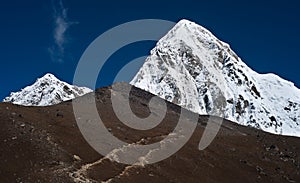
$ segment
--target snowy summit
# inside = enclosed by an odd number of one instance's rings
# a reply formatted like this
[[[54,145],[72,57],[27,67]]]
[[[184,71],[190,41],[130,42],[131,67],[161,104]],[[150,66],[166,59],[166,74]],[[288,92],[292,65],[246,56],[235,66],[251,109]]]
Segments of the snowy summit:
[[[6,97],[2,102],[9,102],[20,105],[29,106],[47,106],[57,104],[63,101],[67,101],[79,96],[92,92],[92,90],[88,88],[71,85],[58,79],[52,74],[49,73],[38,79],[33,85],[25,87],[25,88],[18,92],[12,92],[9,97]]]
[[[254,71],[245,64],[230,47],[228,44],[221,41],[205,28],[187,20],[182,20],[174,26],[158,43],[146,60],[144,64],[132,81],[131,84],[154,94],[199,114],[215,114],[214,110],[218,109],[224,113],[220,116],[243,125],[257,128],[269,132],[277,134],[296,136],[300,136],[300,90],[294,86],[294,84],[279,77],[273,74],[260,74]]]

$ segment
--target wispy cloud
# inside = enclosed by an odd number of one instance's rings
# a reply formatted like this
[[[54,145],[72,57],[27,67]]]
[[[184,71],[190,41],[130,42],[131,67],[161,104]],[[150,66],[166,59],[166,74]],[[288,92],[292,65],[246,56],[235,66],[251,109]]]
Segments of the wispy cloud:
[[[53,21],[54,25],[53,36],[54,43],[51,47],[47,48],[53,61],[62,62],[64,61],[65,53],[65,47],[68,42],[67,30],[69,29],[71,25],[77,24],[77,22],[72,22],[68,20],[67,14],[67,10],[64,6],[62,0],[54,0],[52,1],[53,13]]]

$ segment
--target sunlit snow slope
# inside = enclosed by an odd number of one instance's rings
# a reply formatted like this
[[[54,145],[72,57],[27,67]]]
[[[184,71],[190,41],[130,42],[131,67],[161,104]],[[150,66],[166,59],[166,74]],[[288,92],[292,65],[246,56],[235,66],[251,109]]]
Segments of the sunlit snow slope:
[[[201,26],[187,20],[181,20],[177,25],[166,34],[157,44],[137,74],[131,82],[131,84],[161,97],[197,113],[202,114],[215,114],[214,110],[218,109],[224,113],[220,116],[243,125],[250,126],[272,133],[285,135],[300,136],[300,90],[294,86],[294,84],[279,77],[273,74],[259,74],[247,66],[231,49],[228,44],[221,41],[206,29]]]

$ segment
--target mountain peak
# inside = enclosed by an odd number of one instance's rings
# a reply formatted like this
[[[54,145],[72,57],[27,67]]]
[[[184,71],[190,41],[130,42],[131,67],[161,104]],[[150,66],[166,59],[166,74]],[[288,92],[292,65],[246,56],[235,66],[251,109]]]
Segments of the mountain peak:
[[[39,78],[38,77],[36,81],[53,81],[51,82],[55,81],[59,82],[60,81],[56,76],[51,73],[46,73],[46,74]]]
[[[38,79],[43,79],[50,78],[57,79],[56,76],[55,76],[51,73],[47,73],[42,77]]]
[[[9,102],[20,105],[29,106],[45,106],[57,104],[63,101],[70,100],[77,97],[93,91],[91,89],[84,87],[80,87],[69,84],[58,79],[57,77],[50,73],[46,73],[43,77],[37,79],[35,83],[31,85],[26,87],[18,92],[12,92],[9,97],[6,97],[2,102]]]
[[[196,35],[203,34],[212,39],[218,39],[213,33],[206,28],[192,21],[186,19],[182,19],[172,28],[166,36],[167,37],[168,35],[173,34],[177,31],[180,32],[180,29],[184,29],[189,31],[185,32],[185,36],[190,35],[194,36]],[[225,42],[224,44],[226,44]]]
[[[200,114],[212,114],[213,109],[219,107],[225,118],[243,125],[250,126],[269,132],[278,134],[300,136],[300,90],[296,88],[293,84],[273,74],[260,74],[254,71],[246,65],[230,47],[228,44],[220,40],[209,31],[203,27],[187,20],[181,20],[160,40],[157,42],[156,47],[152,49],[144,64],[131,82],[132,85],[150,92],[178,105]],[[219,106],[220,104],[216,102],[219,95],[223,96],[225,100],[225,105]]]

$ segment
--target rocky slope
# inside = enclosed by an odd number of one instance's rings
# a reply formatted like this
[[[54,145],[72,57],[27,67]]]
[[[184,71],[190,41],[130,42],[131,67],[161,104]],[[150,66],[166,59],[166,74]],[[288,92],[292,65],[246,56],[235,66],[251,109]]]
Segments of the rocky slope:
[[[138,165],[127,165],[116,163],[100,155],[85,141],[78,128],[75,120],[71,100],[57,105],[42,107],[28,107],[15,105],[8,103],[0,103],[0,182],[23,182],[34,183],[39,182],[70,183],[107,182],[126,183],[131,182],[142,183],[146,182],[167,183],[180,183],[184,182],[195,183],[201,182],[206,183],[238,183],[242,182],[249,183],[257,182],[292,183],[300,182],[300,146],[298,138],[273,135],[253,128],[245,127],[229,121],[224,121],[217,136],[207,149],[198,151],[198,144],[208,121],[208,116],[199,116],[198,125],[193,135],[183,148],[172,156],[160,162],[144,166]],[[97,89],[95,93],[91,93],[78,98],[84,103],[90,103],[91,98],[96,97],[97,107],[102,120],[113,135],[123,141],[134,143],[150,144],[159,141],[172,131],[177,124],[180,114],[180,107],[167,102],[168,109],[165,119],[153,129],[140,131],[130,128],[119,121],[113,110],[110,98],[112,87]],[[154,95],[134,87],[130,97],[130,103],[133,111],[140,117],[145,117],[149,115],[148,102]]]
[[[58,79],[52,74],[49,73],[36,80],[36,82],[30,86],[25,87],[25,88],[18,92],[13,92],[7,97],[2,102],[9,102],[20,105],[29,106],[45,106],[57,104],[63,101],[67,101],[79,96],[92,92],[92,90],[88,88],[84,87],[80,87],[71,85]]]
[[[273,74],[260,74],[254,71],[246,65],[230,47],[229,45],[221,41],[206,29],[201,26],[187,20],[182,20],[160,40],[147,59],[142,67],[131,82],[131,84],[154,94],[199,114],[205,114],[216,115],[243,125],[250,126],[272,133],[285,135],[300,136],[300,90],[294,86],[294,84],[279,77]]]

